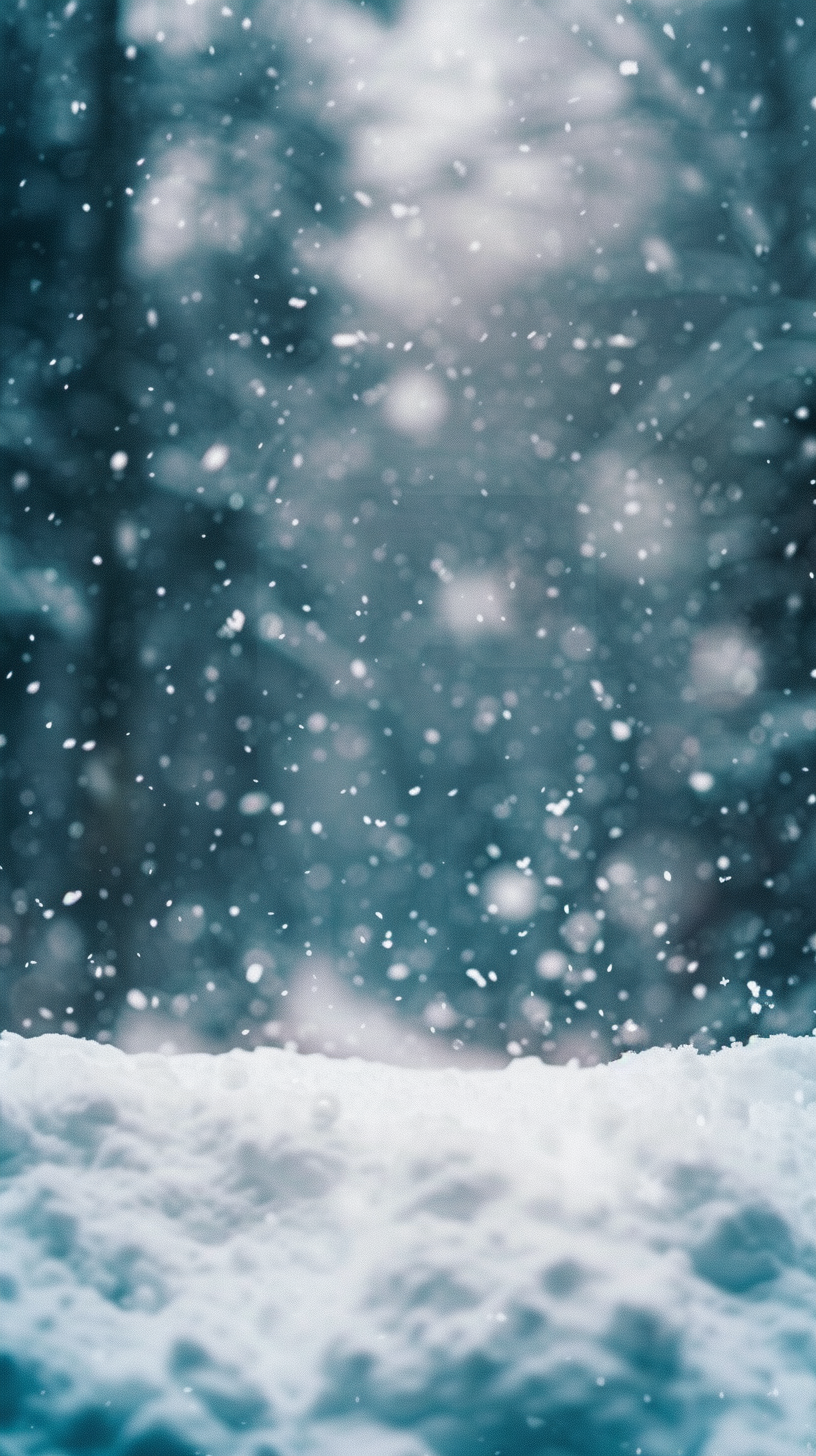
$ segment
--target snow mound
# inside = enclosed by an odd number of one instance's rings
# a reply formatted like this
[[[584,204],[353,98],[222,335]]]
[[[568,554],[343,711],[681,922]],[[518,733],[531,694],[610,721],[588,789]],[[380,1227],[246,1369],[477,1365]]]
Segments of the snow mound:
[[[594,1069],[554,1068],[526,1059],[498,1072],[419,1071],[270,1050],[167,1058],[46,1035],[32,1041],[6,1035],[0,1047],[2,1101],[0,1443],[3,1454],[86,1452],[130,1456],[714,1456],[785,1456],[814,1451],[814,1113],[814,1042],[781,1036],[701,1057],[690,1048],[646,1051]]]

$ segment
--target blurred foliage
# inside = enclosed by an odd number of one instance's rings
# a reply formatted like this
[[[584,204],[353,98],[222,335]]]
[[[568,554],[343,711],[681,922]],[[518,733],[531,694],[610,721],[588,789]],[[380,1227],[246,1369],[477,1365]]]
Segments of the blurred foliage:
[[[31,1034],[59,1028],[136,1047],[280,1044],[419,1060],[528,1053],[593,1062],[628,1047],[689,1040],[704,1048],[759,1031],[809,1032],[813,1023],[816,691],[813,376],[812,24],[789,3],[706,2],[679,15],[663,4],[533,3],[218,5],[212,0],[74,0],[60,9],[9,0],[3,15],[5,57],[0,574],[6,683],[1,757],[6,824],[0,929],[8,1027]]]

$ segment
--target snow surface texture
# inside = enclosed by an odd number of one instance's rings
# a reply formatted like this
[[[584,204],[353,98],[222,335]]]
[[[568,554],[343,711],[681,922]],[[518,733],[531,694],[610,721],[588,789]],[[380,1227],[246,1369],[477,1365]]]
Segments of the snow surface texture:
[[[7,1034],[0,1049],[5,1126],[2,1136],[3,1453],[107,1452],[120,1456],[496,1456],[676,1456],[786,1456],[814,1450],[814,1044],[782,1036],[702,1057],[691,1049],[646,1051],[591,1070],[520,1060],[501,1072],[419,1071],[270,1050],[167,1058],[49,1036],[27,1041]]]

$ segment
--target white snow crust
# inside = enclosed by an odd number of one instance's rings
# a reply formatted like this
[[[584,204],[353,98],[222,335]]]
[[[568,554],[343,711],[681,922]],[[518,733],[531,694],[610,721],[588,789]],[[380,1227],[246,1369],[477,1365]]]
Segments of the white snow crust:
[[[0,1185],[1,1449],[4,1456],[85,1451],[127,1456],[631,1456],[785,1456],[815,1451],[814,1224],[816,1065],[814,1041],[779,1036],[702,1057],[689,1048],[645,1051],[589,1070],[521,1060],[500,1071],[416,1070],[267,1049],[216,1056],[140,1054],[52,1035],[28,1040],[6,1034],[0,1047],[2,1181]]]

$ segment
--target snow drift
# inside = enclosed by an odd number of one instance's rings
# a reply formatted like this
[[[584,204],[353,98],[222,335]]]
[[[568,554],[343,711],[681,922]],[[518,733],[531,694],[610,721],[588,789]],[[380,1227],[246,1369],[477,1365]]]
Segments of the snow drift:
[[[27,1041],[7,1034],[0,1048],[2,1108],[2,1453],[106,1452],[113,1456],[430,1456],[782,1456],[814,1450],[814,1045],[782,1036],[702,1057],[691,1049],[646,1051],[589,1070],[522,1060],[501,1071],[412,1070],[270,1050],[167,1058],[49,1036]]]

